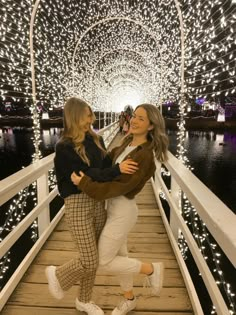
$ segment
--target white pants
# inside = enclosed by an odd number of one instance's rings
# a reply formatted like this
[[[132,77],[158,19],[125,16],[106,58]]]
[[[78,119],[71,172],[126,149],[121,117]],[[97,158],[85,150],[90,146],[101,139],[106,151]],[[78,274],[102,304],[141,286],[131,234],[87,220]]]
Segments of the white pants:
[[[135,224],[137,220],[138,210],[136,203],[134,199],[130,200],[123,196],[121,196],[108,200],[107,220],[99,239],[98,247],[99,257],[99,266],[98,271],[102,271],[108,273],[114,273],[119,274],[120,284],[123,291],[130,291],[133,287],[133,273],[139,273],[141,268],[141,263],[139,260],[128,257],[127,244],[127,238],[128,234]]]

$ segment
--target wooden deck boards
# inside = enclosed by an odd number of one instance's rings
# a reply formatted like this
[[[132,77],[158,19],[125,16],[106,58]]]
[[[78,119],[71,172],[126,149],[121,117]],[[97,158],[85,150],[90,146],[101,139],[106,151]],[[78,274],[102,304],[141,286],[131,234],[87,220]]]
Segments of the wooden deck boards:
[[[164,286],[159,297],[150,296],[148,288],[143,288],[143,275],[136,275],[134,278],[134,291],[138,298],[137,308],[128,314],[133,315],[193,315],[192,308],[185,285],[176,260],[168,239],[161,219],[150,183],[147,183],[143,190],[136,198],[139,208],[139,215],[138,222],[129,235],[128,246],[130,253],[130,257],[135,257],[147,262],[156,261],[163,261],[165,264],[165,269]],[[78,285],[73,286],[60,301],[54,299],[49,293],[44,272],[46,266],[51,264],[60,265],[76,255],[75,247],[72,241],[65,222],[64,217],[37,256],[5,306],[1,313],[3,315],[76,315],[85,313],[76,311],[74,303]],[[115,275],[98,274],[96,278],[93,300],[102,307],[106,315],[110,314],[115,305],[119,302],[121,295],[118,279]]]

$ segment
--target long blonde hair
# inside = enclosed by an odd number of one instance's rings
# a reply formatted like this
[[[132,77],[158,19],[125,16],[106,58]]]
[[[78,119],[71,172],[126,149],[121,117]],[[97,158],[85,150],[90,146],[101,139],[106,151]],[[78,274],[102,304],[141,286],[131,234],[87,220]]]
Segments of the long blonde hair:
[[[64,127],[61,139],[61,141],[71,141],[74,145],[76,153],[80,156],[83,161],[89,165],[90,165],[90,161],[86,153],[85,148],[83,142],[85,138],[85,133],[82,128],[85,115],[85,110],[87,107],[90,111],[92,116],[92,123],[97,119],[88,103],[83,100],[79,98],[75,97],[70,97],[66,102],[64,107],[63,120],[63,127]],[[105,151],[101,144],[97,135],[90,127],[88,132],[92,137],[97,146],[101,149],[102,152],[105,156]]]
[[[169,142],[168,137],[165,130],[165,122],[162,115],[161,114],[157,107],[151,104],[142,104],[137,106],[135,110],[136,110],[140,107],[144,109],[146,112],[151,125],[153,126],[153,129],[149,130],[147,136],[147,140],[150,141],[150,145],[153,150],[156,157],[158,161],[163,162],[164,162],[168,159],[167,155]],[[131,142],[133,137],[131,133],[124,140],[125,142],[129,143]]]

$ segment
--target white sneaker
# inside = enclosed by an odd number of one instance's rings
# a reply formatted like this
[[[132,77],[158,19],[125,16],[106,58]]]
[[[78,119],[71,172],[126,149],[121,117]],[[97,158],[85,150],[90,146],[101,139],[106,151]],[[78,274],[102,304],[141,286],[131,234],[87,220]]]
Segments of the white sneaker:
[[[161,261],[160,263],[153,263],[153,273],[145,278],[146,285],[143,286],[148,286],[152,288],[151,291],[152,295],[159,295],[163,285],[164,273],[164,265]]]
[[[84,303],[80,301],[76,298],[75,305],[76,303],[76,308],[78,311],[82,311],[87,313],[89,315],[104,315],[104,314],[103,310],[91,301],[88,303]]]
[[[132,310],[136,307],[137,301],[136,297],[135,296],[133,300],[129,300],[124,298],[119,304],[112,312],[112,315],[124,315],[128,313],[128,312]]]
[[[57,299],[62,299],[64,296],[64,292],[61,287],[56,276],[56,267],[54,266],[48,266],[45,270],[46,277],[48,281],[49,289],[49,290],[53,297],[54,297]]]

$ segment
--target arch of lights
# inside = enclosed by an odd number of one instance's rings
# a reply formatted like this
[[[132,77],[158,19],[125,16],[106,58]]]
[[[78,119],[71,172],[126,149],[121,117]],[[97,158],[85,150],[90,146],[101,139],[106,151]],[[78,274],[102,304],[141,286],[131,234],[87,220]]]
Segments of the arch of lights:
[[[235,90],[235,5],[232,0],[222,1],[209,1],[205,3],[201,1],[180,1],[185,29],[185,63],[186,69],[185,73],[187,93],[189,97],[204,96],[217,100],[221,95],[234,96]],[[66,73],[66,67],[61,66],[51,55],[57,54],[59,60],[66,60],[62,49],[57,50],[58,33],[62,34],[63,44],[72,56],[74,47],[73,42],[77,40],[82,32],[99,18],[120,14],[127,15],[151,26],[150,20],[160,23],[166,31],[166,37],[162,32],[162,38],[168,43],[174,43],[174,39],[169,39],[168,32],[175,38],[171,25],[176,18],[176,12],[171,5],[171,1],[152,1],[148,4],[144,2],[139,4],[133,1],[133,6],[128,2],[122,1],[119,5],[114,1],[108,1],[107,6],[100,0],[88,7],[84,1],[78,1],[76,5],[70,1],[67,12],[69,13],[64,24],[58,22],[63,15],[62,11],[66,4],[61,0],[54,3],[49,2],[44,4],[45,15],[60,12],[59,17],[52,18],[50,23],[44,18],[41,29],[51,29],[55,39],[46,38],[40,33],[35,35],[35,39],[39,42],[45,39],[46,46],[42,60],[50,60],[53,68],[56,69],[52,75],[48,66],[37,61],[40,69],[39,74],[41,83],[38,87],[38,98],[57,105],[62,99],[64,88],[60,83],[62,78],[61,73]],[[4,60],[1,64],[2,75],[1,80],[1,96],[9,95],[19,102],[23,99],[31,100],[30,68],[28,58],[27,33],[28,35],[27,24],[29,11],[33,1],[25,0],[20,4],[14,0],[7,1],[1,0],[1,14],[2,12],[1,31],[2,37],[1,56]],[[80,13],[84,17],[89,16],[81,32],[75,23]],[[75,28],[74,36],[71,31],[66,33],[66,23]],[[18,30],[14,22],[14,18],[19,21]],[[43,72],[48,73],[48,78],[43,77]],[[41,55],[36,51],[36,57]],[[10,83],[8,87],[4,82]],[[52,77],[58,75],[58,79]],[[67,35],[68,41],[64,40]],[[58,26],[59,31],[55,32]],[[19,32],[24,30],[23,34]]]
[[[99,87],[100,83],[102,85],[105,79],[108,87],[114,89],[113,82],[113,78],[117,77],[118,81],[119,79],[123,80],[125,75],[129,76],[132,74],[135,79],[134,85],[139,82],[140,83],[137,87],[137,94],[139,94],[138,91],[145,91],[146,96],[142,99],[151,99],[151,102],[155,103],[159,99],[158,94],[159,90],[157,86],[151,90],[151,86],[154,81],[153,69],[156,70],[156,77],[158,73],[158,68],[153,64],[147,63],[147,55],[142,52],[138,52],[134,50],[129,49],[125,49],[121,50],[114,49],[108,51],[103,55],[99,59],[91,71],[91,91],[93,91],[95,86]],[[115,95],[111,94],[107,90],[107,98],[109,102],[109,109],[118,108],[118,106],[113,106],[113,102],[120,102],[119,94]],[[104,65],[101,64],[105,57],[106,59],[113,56],[110,56],[115,53],[116,54],[113,58],[107,62],[107,60],[104,61]],[[136,105],[140,104],[142,98],[140,99],[136,99],[137,103],[133,104],[131,100],[130,105]],[[95,107],[96,103],[95,98],[92,93],[92,103]],[[150,83],[143,87],[143,82],[150,82]],[[95,85],[94,81],[97,77],[97,82]],[[128,58],[126,55],[126,53],[131,55]],[[137,57],[139,58],[138,63],[137,61]],[[160,79],[156,81],[159,82]],[[99,70],[96,68],[100,68]],[[118,51],[120,54],[119,56]]]
[[[133,49],[125,48],[121,47],[120,49],[111,49],[104,53],[94,65],[91,71],[87,71],[86,75],[87,75],[88,79],[92,84],[94,86],[92,79],[95,75],[99,79],[100,73],[104,72],[104,68],[111,65],[113,72],[119,74],[118,68],[120,63],[124,65],[124,59],[126,60],[126,64],[128,69],[128,66],[131,62],[136,64],[136,69],[140,69],[139,73],[141,78],[143,76],[148,77],[146,76],[152,77],[152,81],[160,82],[160,76],[159,71],[154,72],[158,65],[147,63],[148,58],[148,54],[144,52],[138,52]],[[142,61],[141,65],[137,64],[137,60],[141,55]],[[145,61],[148,68],[144,69],[143,65]],[[161,90],[160,89],[156,83],[157,90]],[[117,52],[121,52],[119,58]],[[143,89],[149,87],[143,86]],[[129,59],[132,57],[134,60]],[[109,78],[106,79],[109,81]],[[89,78],[91,75],[91,79]],[[156,76],[156,81],[155,79]]]
[[[105,97],[118,97],[120,89],[127,89],[127,93],[138,86],[143,79],[147,78],[148,72],[155,75],[165,66],[169,72],[163,87],[163,101],[170,99],[170,94],[174,94],[178,103],[181,92],[185,91],[189,100],[199,97],[204,97],[210,101],[220,102],[220,99],[225,98],[230,101],[235,95],[236,77],[235,73],[236,41],[235,35],[236,13],[236,5],[234,0],[211,0],[207,1],[199,0],[190,0],[172,1],[158,0],[142,1],[128,0],[124,1],[110,0],[86,1],[42,0],[38,9],[34,27],[34,53],[35,59],[37,95],[36,99],[52,106],[57,106],[63,103],[71,76],[72,70],[71,62],[75,48],[75,44],[84,32],[92,25],[103,19],[111,17],[127,17],[142,24],[160,37],[158,41],[162,54],[164,65],[157,62],[151,50],[141,49],[146,45],[140,45],[136,52],[144,52],[152,62],[153,68],[146,73],[137,61],[138,57],[134,58],[124,57],[117,61],[115,53],[110,53],[108,58],[104,58],[95,70],[94,77],[95,87],[100,88],[101,94],[94,89],[98,107]],[[38,4],[32,0],[0,0],[0,13],[2,18],[0,24],[1,41],[0,48],[0,92],[3,100],[9,97],[21,104],[32,104],[32,88],[29,46],[29,28],[32,5]],[[232,301],[232,293],[229,286],[223,278],[223,273],[220,269],[220,255],[215,248],[215,244],[210,244],[210,248],[213,253],[213,258],[216,262],[215,272],[217,281],[225,290],[232,313],[235,308]],[[77,57],[79,67],[75,70],[86,69],[78,73],[84,79],[96,63],[85,48]],[[179,69],[182,61],[181,50],[183,44],[179,22],[176,18],[176,12],[183,14],[184,40],[185,84],[184,88],[179,88]],[[204,242],[209,242],[206,230],[202,234],[197,226],[194,230],[195,238],[200,240],[200,248],[204,252]],[[82,50],[92,36],[89,31],[83,40]],[[150,91],[156,87],[150,83],[143,91]],[[186,205],[184,211],[191,216],[193,211]],[[109,92],[107,88],[107,80],[115,90]],[[39,144],[39,134],[35,133],[35,146]],[[132,30],[127,24],[124,33],[129,32],[132,36]],[[145,41],[145,34],[136,28],[134,32],[138,31]],[[121,70],[121,63],[126,63],[127,68]],[[140,73],[140,81],[134,74]],[[40,152],[36,154],[35,158],[40,158]],[[87,92],[82,85],[85,97]],[[197,220],[193,217],[193,221],[195,226]],[[181,5],[178,11],[176,3]],[[155,44],[152,50],[158,50]],[[184,131],[184,122],[180,127]],[[40,126],[36,123],[35,130]],[[138,71],[132,71],[131,66]],[[144,99],[148,93],[143,93]],[[184,150],[180,147],[180,154]],[[87,86],[91,86],[92,80]],[[101,30],[104,35],[105,29]],[[37,122],[37,111],[35,120]]]
[[[82,40],[87,33],[95,27],[99,25],[104,23],[109,22],[116,20],[120,21],[121,20],[127,21],[135,24],[141,26],[154,40],[155,41],[157,50],[159,50],[159,45],[158,40],[159,40],[158,36],[154,34],[140,22],[136,21],[126,17],[110,17],[105,19],[104,19],[97,22],[92,25],[82,34],[80,38],[76,44],[73,55],[72,62],[72,66],[73,72],[72,71],[73,90],[74,94],[75,92],[75,57],[78,52],[79,47],[82,43]],[[162,81],[162,67],[160,67],[161,76],[160,80],[160,84]],[[160,57],[161,63],[162,65],[162,59],[161,50],[160,52]]]
[[[100,56],[98,62],[96,57],[95,60],[95,65],[89,69],[87,66],[86,70],[86,77],[85,76],[77,75],[75,75],[75,64],[74,60],[75,58],[75,54],[74,52],[73,59],[73,74],[72,72],[73,82],[72,93],[76,91],[75,90],[80,92],[82,91],[84,86],[86,86],[86,90],[89,91],[88,96],[84,98],[90,99],[89,94],[91,94],[91,90],[96,86],[95,91],[98,95],[101,90],[98,87],[91,79],[93,76],[94,71],[98,70],[96,72],[102,71],[102,69],[97,69],[96,68],[100,60],[104,61],[103,58],[105,56],[109,53],[112,59],[112,52],[115,51],[119,50],[125,53],[131,50],[126,42],[124,46],[124,44],[120,47],[118,48],[116,47],[112,49],[106,49],[105,52],[101,51],[100,52],[101,58]],[[103,66],[105,66],[109,62],[113,65],[117,60],[117,56],[114,56],[114,59],[109,61],[105,61]],[[109,106],[112,106],[111,101],[114,100],[114,97],[111,97],[109,102]],[[103,99],[100,103],[101,104],[106,104],[105,99]],[[114,73],[118,70],[113,66],[113,71]],[[90,64],[92,65],[94,64],[90,57]],[[92,103],[95,107],[96,103],[94,103],[94,97]],[[76,52],[78,46],[78,42],[75,49]],[[76,90],[75,87],[75,77],[76,79]],[[140,54],[140,52],[136,51],[136,54]],[[146,54],[146,59],[148,59],[148,54]],[[113,43],[109,46],[114,47]],[[147,72],[144,68],[143,73]],[[80,65],[80,59],[77,63]],[[100,68],[102,67],[102,64],[100,62]],[[92,84],[90,88],[89,83],[93,83]],[[116,19],[112,19],[108,21],[114,20],[118,20]],[[135,51],[134,47],[131,49]],[[80,83],[82,83],[82,85],[80,88]],[[99,43],[99,37],[97,40]],[[109,78],[107,78],[107,81],[109,81]],[[155,81],[159,81],[160,83],[160,79]],[[79,42],[81,43],[81,38]],[[99,102],[98,101],[98,106],[99,106]],[[86,81],[87,76],[88,79]],[[105,108],[107,108],[106,105]],[[123,19],[126,20],[128,19]],[[92,72],[92,77],[91,75]],[[157,88],[158,90],[158,85]],[[145,88],[144,86],[143,89]]]
[[[100,20],[94,23],[85,30],[80,38],[77,42],[76,46],[74,50],[72,58],[73,62],[72,69],[74,70],[74,63],[75,53],[79,44],[80,42],[81,44],[81,39],[94,27],[98,25],[99,24],[104,23],[104,21],[122,19],[128,21],[132,21],[132,23],[136,22],[135,23],[144,27],[141,22],[137,22],[132,20],[131,18],[121,17],[108,17],[108,18]],[[91,58],[89,58],[90,64],[92,63]],[[159,34],[159,29],[157,29],[157,34]],[[37,0],[36,5],[40,3]],[[74,77],[73,73],[74,71],[72,71],[72,77]],[[82,64],[82,62],[80,62],[80,67]],[[83,80],[83,82],[86,82],[86,80]],[[78,89],[81,90],[83,90],[83,88]],[[149,28],[145,27],[146,30]],[[86,67],[86,71],[87,69],[89,67]],[[79,76],[82,77],[84,76]],[[150,34],[150,31],[149,32]]]

